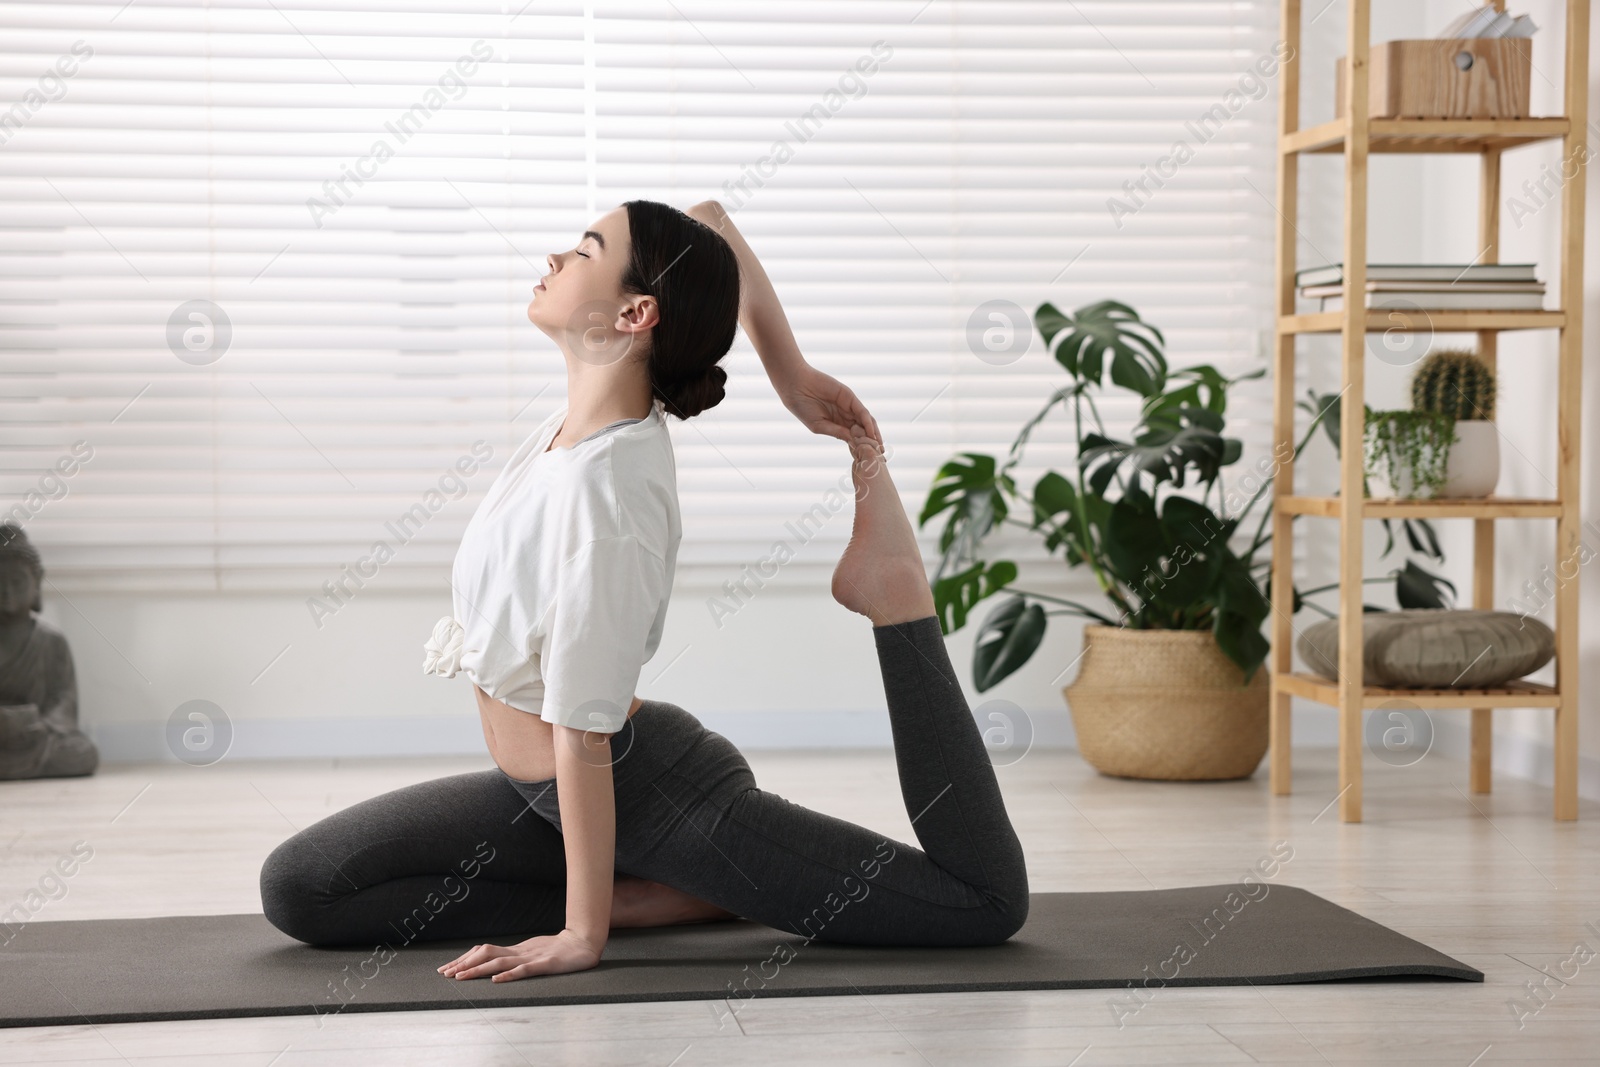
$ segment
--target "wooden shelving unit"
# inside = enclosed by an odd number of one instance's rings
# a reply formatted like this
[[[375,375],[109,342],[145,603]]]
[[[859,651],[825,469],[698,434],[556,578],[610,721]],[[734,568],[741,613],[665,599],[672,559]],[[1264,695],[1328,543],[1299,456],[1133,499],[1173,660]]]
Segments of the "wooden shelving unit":
[[[1282,37],[1295,48],[1282,67],[1278,179],[1276,350],[1274,360],[1275,455],[1293,455],[1296,337],[1308,333],[1340,333],[1342,377],[1340,495],[1319,497],[1295,495],[1293,460],[1282,462],[1274,485],[1270,747],[1270,785],[1277,796],[1291,792],[1290,701],[1296,696],[1339,708],[1339,815],[1344,822],[1361,821],[1363,712],[1397,700],[1424,709],[1471,708],[1470,784],[1474,793],[1490,792],[1493,708],[1546,707],[1555,710],[1554,819],[1577,819],[1578,583],[1559,582],[1555,591],[1556,686],[1517,682],[1496,691],[1381,689],[1364,685],[1361,635],[1364,520],[1379,518],[1463,518],[1474,523],[1473,605],[1484,610],[1494,608],[1494,536],[1496,519],[1554,519],[1556,560],[1580,559],[1579,462],[1584,194],[1582,175],[1561,187],[1560,308],[1546,311],[1410,311],[1402,314],[1362,308],[1367,258],[1368,155],[1376,152],[1475,153],[1480,155],[1479,264],[1499,261],[1501,154],[1522,145],[1560,140],[1564,159],[1584,159],[1590,0],[1568,0],[1565,8],[1564,116],[1510,120],[1435,120],[1371,119],[1368,104],[1370,0],[1349,0],[1343,118],[1298,129],[1302,11],[1300,0],[1282,0]],[[1517,329],[1557,330],[1558,397],[1554,398],[1559,466],[1557,499],[1363,500],[1362,453],[1366,333],[1393,329],[1477,332],[1479,352],[1493,369],[1499,331]],[[1295,314],[1296,230],[1300,154],[1336,152],[1344,155],[1344,303],[1341,311]],[[1338,521],[1340,558],[1340,683],[1292,671],[1293,523],[1298,515]]]

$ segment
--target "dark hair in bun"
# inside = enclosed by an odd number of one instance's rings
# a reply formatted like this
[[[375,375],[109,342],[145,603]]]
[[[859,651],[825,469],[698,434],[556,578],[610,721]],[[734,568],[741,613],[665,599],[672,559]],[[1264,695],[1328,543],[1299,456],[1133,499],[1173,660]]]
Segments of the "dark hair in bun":
[[[698,378],[687,381],[670,383],[657,383],[656,390],[666,400],[666,409],[683,418],[689,418],[719,404],[725,396],[726,371],[719,365],[713,364]]]
[[[667,412],[686,420],[723,401],[728,373],[717,364],[730,349],[738,326],[740,283],[737,256],[725,239],[710,227],[670,205],[648,200],[626,201],[632,255],[621,279],[622,291],[655,297],[661,318],[653,328],[648,367],[654,394],[662,399]]]

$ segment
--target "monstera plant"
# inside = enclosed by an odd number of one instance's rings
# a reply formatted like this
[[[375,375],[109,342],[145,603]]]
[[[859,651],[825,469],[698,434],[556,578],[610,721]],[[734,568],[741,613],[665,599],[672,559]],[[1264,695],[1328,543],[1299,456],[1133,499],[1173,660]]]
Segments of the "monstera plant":
[[[932,583],[938,618],[946,635],[961,628],[979,601],[1006,593],[977,630],[974,659],[975,687],[984,692],[1025,664],[1043,641],[1049,615],[1073,615],[1121,629],[1210,631],[1219,649],[1251,679],[1270,650],[1261,628],[1271,612],[1269,585],[1271,480],[1276,465],[1259,461],[1238,478],[1223,475],[1242,458],[1242,442],[1226,434],[1229,388],[1265,373],[1264,369],[1232,379],[1210,365],[1169,368],[1162,332],[1126,304],[1105,300],[1064,313],[1048,302],[1037,307],[1033,321],[1067,380],[1021,428],[1004,461],[979,452],[962,452],[940,467],[919,517],[919,526],[944,515],[939,542],[942,557]],[[1042,535],[1046,549],[1091,574],[1104,600],[1097,606],[1015,587],[1019,569],[1008,560],[987,558],[985,540],[1008,524]],[[1050,416],[1069,418],[1079,447],[1070,472],[1047,471],[1024,491],[1013,476],[1031,432]],[[1409,562],[1376,582],[1393,582],[1402,607],[1444,607],[1448,583]],[[1293,450],[1297,456],[1321,424],[1337,449],[1338,397],[1311,395],[1311,423]],[[1111,388],[1134,394],[1139,414],[1127,434],[1119,436],[1105,418],[1104,401]],[[1424,522],[1406,522],[1408,543],[1432,559],[1441,559],[1436,538]],[[1296,591],[1293,605],[1330,613],[1305,598],[1337,586]]]

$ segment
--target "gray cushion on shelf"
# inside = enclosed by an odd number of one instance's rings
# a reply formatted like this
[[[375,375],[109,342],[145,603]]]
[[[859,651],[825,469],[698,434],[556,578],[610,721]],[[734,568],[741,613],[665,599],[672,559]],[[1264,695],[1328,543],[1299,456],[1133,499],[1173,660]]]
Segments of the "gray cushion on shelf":
[[[1364,681],[1368,686],[1471,689],[1492,688],[1522,677],[1547,664],[1555,653],[1553,630],[1538,620],[1511,612],[1431,609],[1368,613],[1363,617]],[[1329,680],[1338,680],[1339,620],[1331,618],[1304,629],[1297,646],[1309,669]]]

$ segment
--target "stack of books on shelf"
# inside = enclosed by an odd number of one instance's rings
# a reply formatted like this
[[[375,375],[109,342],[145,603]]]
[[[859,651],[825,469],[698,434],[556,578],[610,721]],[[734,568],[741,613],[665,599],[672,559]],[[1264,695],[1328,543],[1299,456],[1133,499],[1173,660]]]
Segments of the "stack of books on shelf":
[[[1545,284],[1535,278],[1535,264],[1369,264],[1366,269],[1365,306],[1370,309],[1490,310],[1542,310]],[[1301,298],[1320,299],[1320,311],[1328,312],[1343,310],[1343,278],[1342,263],[1297,271],[1296,280]]]

